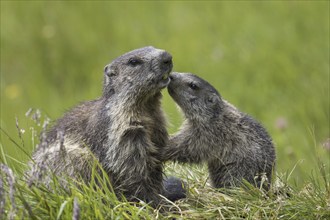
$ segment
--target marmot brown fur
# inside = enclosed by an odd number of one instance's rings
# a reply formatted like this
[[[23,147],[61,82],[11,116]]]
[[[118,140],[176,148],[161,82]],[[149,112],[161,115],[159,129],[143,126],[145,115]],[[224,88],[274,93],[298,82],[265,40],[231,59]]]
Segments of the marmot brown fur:
[[[83,177],[86,181],[90,181],[91,171],[89,164],[92,158],[96,158],[108,175],[116,193],[122,194],[129,200],[141,199],[147,202],[153,201],[153,205],[158,205],[161,199],[159,194],[163,193],[163,167],[161,159],[161,153],[168,140],[168,134],[166,130],[164,114],[161,109],[161,90],[170,83],[169,74],[172,69],[172,57],[168,52],[152,47],[144,47],[127,53],[117,58],[111,63],[105,67],[103,94],[99,99],[82,103],[74,108],[59,119],[46,135],[46,147],[39,147],[32,157],[38,166],[43,163],[56,174],[64,174],[75,178],[79,176]],[[66,152],[61,155],[61,147]]]
[[[275,162],[275,151],[270,137],[265,129],[255,120],[246,114],[243,113],[226,101],[222,99],[216,89],[204,80],[192,74],[174,73],[170,75],[171,81],[168,87],[169,93],[182,110],[186,118],[179,132],[170,137],[169,145],[164,154],[166,159],[190,163],[198,163],[207,162],[209,173],[212,184],[216,187],[222,187],[239,186],[243,179],[258,186],[263,182],[263,187],[268,188],[268,184],[271,182],[272,172]]]

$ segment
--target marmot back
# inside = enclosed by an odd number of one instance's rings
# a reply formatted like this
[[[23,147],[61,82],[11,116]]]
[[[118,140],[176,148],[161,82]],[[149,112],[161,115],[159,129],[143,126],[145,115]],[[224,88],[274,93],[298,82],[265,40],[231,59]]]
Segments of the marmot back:
[[[196,163],[207,162],[211,181],[215,187],[223,187],[240,185],[243,179],[258,186],[263,185],[263,187],[268,188],[271,181],[272,173],[275,163],[275,152],[272,141],[266,130],[258,122],[248,115],[241,112],[228,102],[222,99],[216,89],[204,80],[192,74],[172,73],[170,76],[171,82],[168,88],[169,93],[182,110],[185,116],[185,120],[179,131],[170,138],[169,144],[164,154],[164,158],[181,162]]]
[[[163,167],[161,159],[161,152],[169,139],[165,126],[165,118],[161,108],[161,95],[160,91],[168,85],[170,80],[168,76],[172,68],[172,57],[168,52],[151,47],[145,47],[124,54],[105,67],[103,93],[101,97],[95,100],[82,103],[68,112],[56,122],[46,135],[45,144],[39,147],[33,155],[37,167],[44,164],[56,174],[63,174],[76,178],[80,175],[86,182],[90,181],[91,173],[90,161],[95,157],[100,163],[109,176],[115,192],[124,195],[129,200],[141,199],[147,202],[153,201],[153,205],[157,205],[162,198],[158,195],[164,192],[163,185]],[[64,150],[65,154],[60,152]]]

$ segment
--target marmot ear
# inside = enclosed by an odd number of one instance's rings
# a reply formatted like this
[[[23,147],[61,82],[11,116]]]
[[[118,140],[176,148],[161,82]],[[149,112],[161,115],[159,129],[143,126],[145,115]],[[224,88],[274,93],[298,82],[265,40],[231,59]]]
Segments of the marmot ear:
[[[219,96],[216,94],[212,94],[208,97],[207,102],[212,105],[209,105],[212,110],[212,114],[213,118],[217,118],[219,115],[221,111],[220,104],[221,101]]]
[[[216,103],[220,102],[220,100],[219,96],[215,94],[211,94],[208,98],[207,100],[208,102],[213,104]]]
[[[117,72],[115,68],[110,64],[106,65],[104,68],[104,72],[105,76],[109,77],[109,78],[113,76],[117,75]]]
[[[114,77],[118,75],[117,73],[117,69],[110,64],[109,64],[104,67],[104,86],[107,86],[112,85],[113,81],[114,81]]]

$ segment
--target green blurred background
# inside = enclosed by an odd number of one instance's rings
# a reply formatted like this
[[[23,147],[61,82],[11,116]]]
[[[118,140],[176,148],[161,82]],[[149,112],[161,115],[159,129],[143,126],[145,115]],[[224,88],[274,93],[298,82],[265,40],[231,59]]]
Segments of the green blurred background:
[[[64,111],[82,101],[96,98],[101,95],[104,66],[118,56],[133,49],[149,45],[165,49],[173,55],[175,71],[192,72],[211,82],[225,98],[243,111],[248,113],[263,123],[273,137],[278,155],[277,170],[280,174],[293,172],[290,179],[300,185],[307,181],[310,175],[318,170],[318,157],[329,167],[330,154],[329,131],[329,1],[274,1],[168,2],[71,2],[1,1],[1,127],[15,140],[22,145],[15,125],[15,117],[19,118],[19,126],[25,130],[23,135],[25,151],[31,152],[34,146],[30,127],[35,127],[33,121],[24,115],[29,108],[37,108],[52,119],[60,117]],[[1,132],[2,159],[4,153],[8,155],[6,161],[13,166],[26,162],[29,158]],[[170,133],[174,133],[181,124],[181,115],[165,89],[163,107],[168,116]]]

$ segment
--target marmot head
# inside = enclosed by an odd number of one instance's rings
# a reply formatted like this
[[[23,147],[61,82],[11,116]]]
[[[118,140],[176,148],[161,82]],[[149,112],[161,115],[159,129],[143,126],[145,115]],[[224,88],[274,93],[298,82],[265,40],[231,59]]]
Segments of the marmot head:
[[[114,93],[119,93],[131,97],[137,98],[152,95],[158,92],[169,84],[170,80],[168,76],[171,71],[173,66],[172,61],[172,56],[167,52],[150,46],[131,51],[117,58],[104,68],[105,77],[104,82],[104,96],[108,96]]]
[[[175,72],[170,75],[171,82],[168,87],[168,91],[171,96],[180,107],[188,119],[192,120],[205,121],[209,121],[213,119],[218,117],[221,112],[222,105],[222,100],[217,90],[206,81],[197,76],[190,73],[179,73]]]

